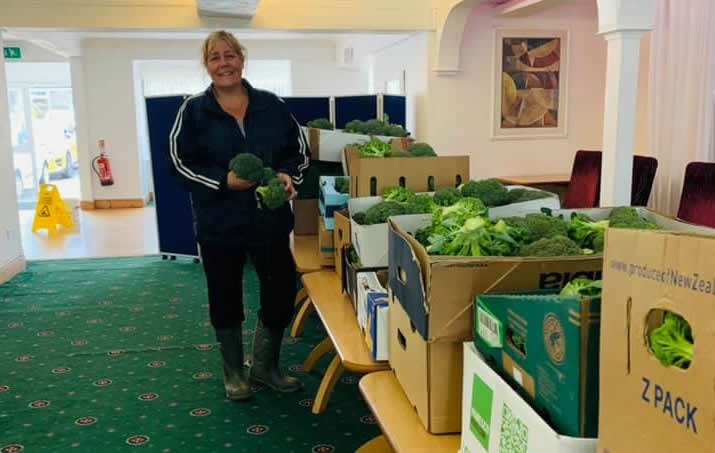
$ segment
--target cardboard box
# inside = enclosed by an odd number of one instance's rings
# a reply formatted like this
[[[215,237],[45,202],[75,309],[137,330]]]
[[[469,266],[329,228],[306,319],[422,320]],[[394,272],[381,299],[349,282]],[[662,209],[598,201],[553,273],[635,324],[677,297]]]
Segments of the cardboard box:
[[[359,263],[354,262],[351,258],[351,255],[355,252],[351,245],[343,249],[344,267],[345,276],[344,281],[345,285],[344,289],[350,297],[353,306],[357,314],[358,284],[359,275],[366,272],[373,272],[386,271],[388,267],[367,267],[363,266]]]
[[[485,453],[489,452],[514,453],[596,453],[597,439],[576,438],[559,435],[496,373],[487,365],[471,343],[463,343],[464,369],[462,388],[461,453]]]
[[[297,199],[292,201],[294,216],[295,220],[293,232],[297,235],[313,235],[318,234],[318,222],[319,218],[318,201],[317,199]]]
[[[319,249],[318,251],[321,263],[322,266],[327,267],[334,266],[334,241],[333,232],[326,229],[324,220],[321,216],[319,219],[318,244]]]
[[[407,158],[360,158],[358,147],[350,146],[345,148],[345,160],[347,164],[347,173],[350,177],[350,198],[376,196],[383,193],[385,188],[401,185],[408,187],[416,192],[428,192],[437,187],[453,187],[464,181],[469,180],[469,156],[450,156]]]
[[[573,278],[582,277],[600,280],[603,254],[547,258],[533,257],[457,257],[428,255],[424,247],[410,235],[426,224],[411,216],[397,216],[389,219],[390,287],[399,296],[417,329],[425,339],[434,340],[445,339],[464,341],[472,338],[473,322],[473,300],[479,294],[540,289],[560,289]],[[638,208],[641,215],[672,231],[688,231],[710,235],[713,229],[684,223],[643,208]],[[612,208],[597,208],[584,210],[556,210],[553,214],[569,216],[574,211],[586,213],[595,220],[606,219]]]
[[[311,158],[334,162],[341,162],[343,158],[343,151],[345,147],[353,144],[369,141],[371,137],[366,135],[360,134],[348,133],[341,130],[325,130],[321,129],[304,127],[304,131],[307,131],[311,153]],[[395,137],[379,136],[374,137],[385,142],[391,142]]]
[[[506,380],[512,384],[558,433],[568,436],[598,438],[598,400],[600,316],[601,297],[561,297],[557,291],[534,291],[529,292],[479,295],[476,300],[474,343],[480,353]]]
[[[441,341],[437,342],[426,342],[414,328],[401,303],[395,299],[395,295],[391,293],[389,308],[389,358],[390,364],[408,399],[415,408],[417,414],[427,431],[434,434],[457,433],[461,428],[461,391],[462,369],[462,342]]]
[[[712,352],[715,340],[715,238],[706,236],[650,231],[620,230],[610,229],[606,236],[603,291],[601,355],[599,453],[663,453],[712,452],[715,439],[715,362]],[[694,354],[690,368],[665,367],[653,356],[647,339],[650,332],[662,324],[664,310],[681,316],[690,324],[694,341]]]
[[[347,210],[343,210],[335,213],[334,222],[335,223],[333,232],[334,236],[334,261],[336,272],[343,289],[344,269],[343,250],[345,246],[349,245],[351,240],[350,223],[349,215]]]
[[[360,225],[352,220],[352,242],[362,262],[367,266],[388,266],[388,246],[389,228],[387,223],[371,225]],[[540,212],[542,208],[555,210],[560,208],[560,201],[555,193],[551,197],[507,205],[488,209],[491,218],[497,218],[511,216],[523,216],[530,213]],[[348,203],[350,212],[354,214],[365,211],[383,200],[381,196],[369,197],[351,198]],[[422,223],[432,218],[431,214],[416,214],[414,221]],[[507,186],[511,189],[515,188],[534,189],[524,186]]]
[[[367,319],[365,331],[365,339],[372,358],[377,361],[385,361],[389,360],[389,301],[387,293],[382,294],[376,293],[369,293],[367,300]]]

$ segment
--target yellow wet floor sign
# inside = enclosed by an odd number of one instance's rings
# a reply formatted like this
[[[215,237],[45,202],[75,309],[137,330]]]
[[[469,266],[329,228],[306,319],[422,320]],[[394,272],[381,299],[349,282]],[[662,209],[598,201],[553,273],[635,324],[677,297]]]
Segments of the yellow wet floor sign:
[[[58,224],[69,229],[73,226],[71,216],[64,202],[61,198],[58,188],[54,185],[50,184],[41,184],[40,190],[32,229],[33,233],[41,229],[46,229],[50,232],[55,232]]]

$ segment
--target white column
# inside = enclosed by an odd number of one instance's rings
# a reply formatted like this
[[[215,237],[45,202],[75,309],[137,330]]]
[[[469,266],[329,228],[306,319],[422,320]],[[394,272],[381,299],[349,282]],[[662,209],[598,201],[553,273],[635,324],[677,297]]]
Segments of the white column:
[[[601,181],[600,204],[606,206],[630,205],[634,148],[635,144],[637,97],[638,93],[640,40],[645,32],[652,30],[655,12],[655,0],[597,0],[599,25],[599,32],[606,39],[608,52],[607,61],[602,150],[603,155]]]
[[[93,202],[92,178],[94,177],[91,167],[91,161],[94,156],[94,148],[88,139],[88,127],[87,100],[85,87],[84,74],[83,58],[79,56],[71,56],[70,61],[72,91],[75,115],[76,136],[79,167],[81,201],[88,202]]]
[[[639,31],[614,31],[605,34],[608,48],[602,148],[603,153],[600,200],[601,206],[611,206],[630,205],[634,148],[635,142],[636,118],[640,57],[640,40],[644,33]]]

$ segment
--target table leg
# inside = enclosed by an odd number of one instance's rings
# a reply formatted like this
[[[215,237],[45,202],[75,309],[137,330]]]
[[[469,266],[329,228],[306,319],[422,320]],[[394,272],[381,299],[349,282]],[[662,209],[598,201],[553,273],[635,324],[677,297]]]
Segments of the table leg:
[[[355,453],[394,453],[395,451],[391,446],[388,441],[384,435],[379,435],[361,446]]]
[[[332,341],[328,335],[322,342],[315,346],[303,363],[303,368],[304,372],[309,373],[311,372],[317,362],[326,354],[333,351],[334,347]]]
[[[303,331],[305,322],[306,322],[308,316],[314,309],[312,301],[308,297],[301,307],[293,323],[291,330],[291,337],[297,337],[301,335]]]
[[[308,294],[304,288],[301,288],[297,293],[296,295],[295,302],[294,306],[297,307],[308,298]]]
[[[313,404],[312,411],[313,414],[320,414],[326,409],[328,401],[337,382],[344,370],[342,362],[339,356],[337,354],[330,364],[322,380],[318,390]]]

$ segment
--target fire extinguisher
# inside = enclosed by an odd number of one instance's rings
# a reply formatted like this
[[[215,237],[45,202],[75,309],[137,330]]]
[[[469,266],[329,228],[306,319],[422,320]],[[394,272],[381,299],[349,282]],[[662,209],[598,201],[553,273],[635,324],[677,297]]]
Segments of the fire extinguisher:
[[[98,143],[100,152],[99,156],[94,158],[91,163],[91,167],[98,177],[102,186],[109,186],[114,184],[114,182],[109,159],[105,151],[105,143],[102,138]]]

